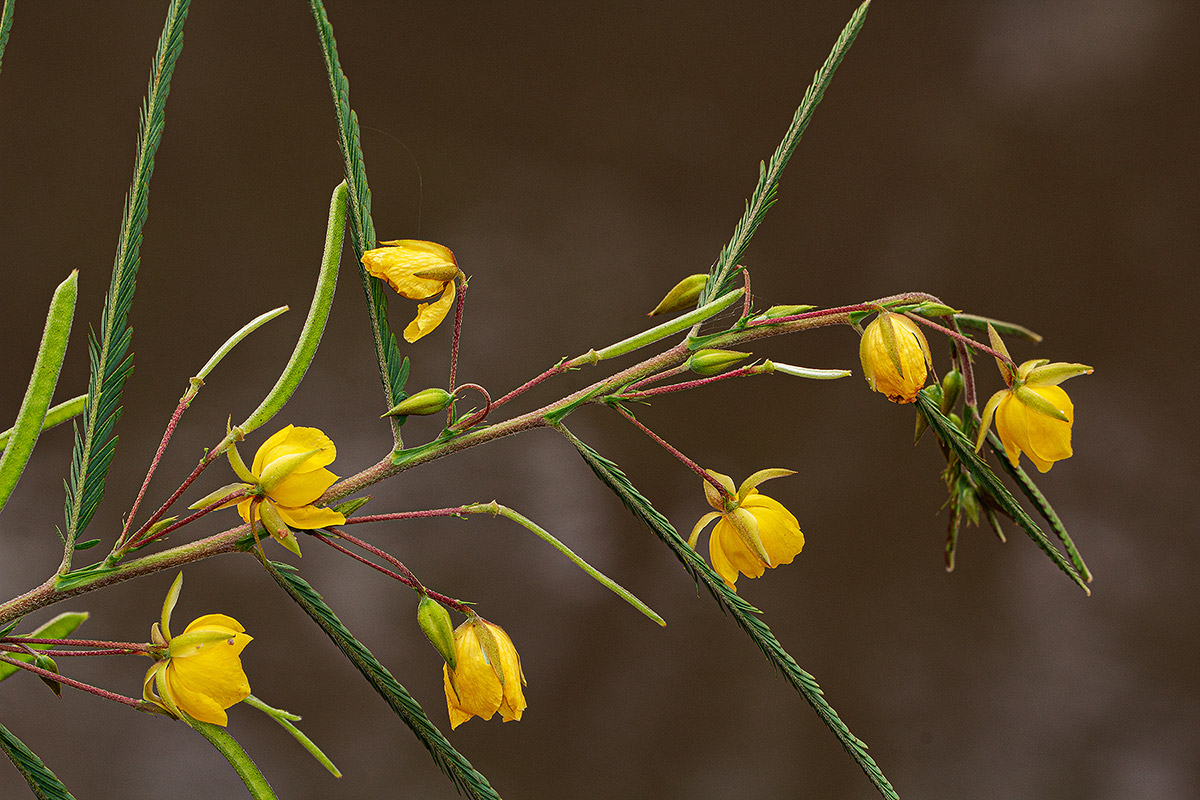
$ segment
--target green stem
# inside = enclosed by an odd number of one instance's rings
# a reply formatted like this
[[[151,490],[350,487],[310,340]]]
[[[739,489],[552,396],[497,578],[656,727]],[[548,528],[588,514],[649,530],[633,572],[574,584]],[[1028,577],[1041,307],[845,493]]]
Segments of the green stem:
[[[41,430],[56,386],[66,350],[73,319],[78,287],[78,273],[76,269],[57,287],[52,298],[42,338],[30,380],[7,446],[0,457],[0,510],[6,504],[25,468]]]
[[[579,365],[604,360],[626,354],[684,330],[693,325],[709,319],[735,303],[744,294],[744,289],[739,288],[723,295],[711,302],[688,313],[604,348],[576,358],[568,365]]]
[[[210,723],[202,722],[184,714],[184,721],[212,744],[223,757],[227,760],[244,783],[252,796],[258,800],[278,800],[276,795],[265,778],[245,751],[224,727]]]
[[[493,502],[485,504],[474,504],[462,507],[463,513],[485,513],[495,516],[502,516],[519,524],[537,535],[564,555],[591,577],[617,595],[660,626],[666,626],[665,620],[630,592],[590,565],[554,536],[523,515],[510,508]]]
[[[275,721],[297,740],[301,745],[307,751],[332,774],[340,779],[341,773],[338,769],[316,744],[293,724],[294,721],[300,721],[301,717],[286,711],[269,706],[253,695],[249,695],[242,703],[261,711]]]
[[[41,433],[79,415],[84,411],[87,395],[83,394],[70,399],[50,408],[47,412],[41,427]],[[11,428],[0,433],[0,450],[5,449],[14,429]]]

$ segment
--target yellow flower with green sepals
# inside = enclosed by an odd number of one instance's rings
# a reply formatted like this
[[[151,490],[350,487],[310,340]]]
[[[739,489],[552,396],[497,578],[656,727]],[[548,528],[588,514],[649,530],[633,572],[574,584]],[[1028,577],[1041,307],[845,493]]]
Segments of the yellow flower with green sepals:
[[[914,403],[918,391],[924,386],[932,359],[927,340],[917,324],[906,316],[881,310],[877,318],[867,326],[860,341],[860,358],[866,380],[873,391],[885,394],[889,400],[898,403]]]
[[[732,478],[711,470],[706,470],[727,490],[724,496],[706,481],[704,487],[706,498],[715,511],[704,515],[693,528],[688,544],[694,548],[700,532],[713,520],[718,520],[710,536],[709,544],[711,565],[730,588],[736,589],[735,585],[740,573],[750,578],[760,577],[766,569],[790,563],[804,547],[804,536],[795,517],[779,502],[757,491],[757,485],[772,478],[795,474],[792,470],[773,468],[758,471],[747,478],[735,492]]]
[[[178,718],[182,712],[200,721],[226,726],[228,722],[226,710],[250,695],[249,683],[241,664],[240,653],[252,639],[234,618],[221,614],[208,614],[194,620],[180,635],[173,637],[170,632],[170,617],[182,585],[182,572],[169,590],[162,612],[161,622],[152,626],[152,641],[157,647],[156,662],[145,675],[142,698]]]
[[[406,341],[413,343],[433,330],[444,319],[455,300],[455,282],[459,272],[454,255],[448,248],[433,242],[418,240],[396,240],[378,243],[383,246],[367,251],[361,259],[368,274],[387,282],[399,295],[412,300],[429,300],[440,294],[433,302],[419,304],[416,318],[407,326],[403,334]]]
[[[475,715],[487,721],[499,710],[503,721],[520,720],[527,705],[522,690],[525,681],[519,656],[510,638],[502,628],[469,612],[468,619],[455,629],[453,636],[456,666],[443,665],[444,687],[451,724],[454,729]]]
[[[997,430],[1010,462],[1016,467],[1021,453],[1026,454],[1040,472],[1047,472],[1055,462],[1072,457],[1071,432],[1073,421],[1073,403],[1059,384],[1072,377],[1093,372],[1092,368],[1082,364],[1059,362],[1052,363],[1045,359],[1027,361],[1019,366],[1009,388],[995,392],[985,406],[976,445],[979,451],[994,418]]]
[[[299,556],[299,546],[290,529],[311,530],[345,523],[345,515],[314,503],[339,477],[324,467],[334,461],[336,454],[335,444],[320,429],[288,425],[267,439],[256,453],[252,466],[247,468],[234,446],[226,451],[232,468],[245,483],[229,485],[214,492],[191,506],[195,508],[209,504],[239,489],[251,492],[251,496],[236,502],[238,513],[256,529],[259,519],[273,538]]]

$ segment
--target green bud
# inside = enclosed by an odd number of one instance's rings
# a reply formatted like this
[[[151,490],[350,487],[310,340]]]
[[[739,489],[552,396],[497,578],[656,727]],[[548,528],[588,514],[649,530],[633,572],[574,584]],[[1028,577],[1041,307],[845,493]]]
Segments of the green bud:
[[[942,397],[940,404],[940,409],[943,414],[948,414],[955,407],[963,389],[964,381],[962,373],[957,370],[951,370],[944,376],[941,386]]]
[[[703,290],[708,278],[707,274],[694,274],[685,278],[673,287],[648,316],[652,316],[686,310],[694,306]]]
[[[371,500],[374,496],[364,496],[351,499],[329,506],[330,509],[341,514],[346,517],[350,517],[356,511]]]
[[[961,311],[943,304],[926,301],[918,305],[913,311],[926,317],[941,317],[954,315]]]
[[[695,352],[689,359],[686,365],[688,369],[702,376],[710,376],[722,372],[749,357],[752,354],[735,351],[712,349],[703,349]]]
[[[251,485],[244,483],[233,483],[222,487],[212,492],[188,506],[189,510],[194,510],[206,507],[239,490],[249,490],[253,488]]]
[[[416,393],[401,401],[382,416],[432,415],[445,410],[453,400],[453,395],[441,388],[429,388]]]
[[[456,654],[454,646],[453,629],[450,617],[445,607],[435,600],[427,595],[423,595],[418,603],[417,616],[418,625],[434,647],[453,671],[456,667]]]

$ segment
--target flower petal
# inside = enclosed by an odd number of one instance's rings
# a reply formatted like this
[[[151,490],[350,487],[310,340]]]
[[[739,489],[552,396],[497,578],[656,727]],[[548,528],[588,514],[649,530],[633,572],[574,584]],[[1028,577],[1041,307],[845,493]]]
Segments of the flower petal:
[[[256,453],[251,469],[255,476],[261,475],[262,470],[266,462],[266,456],[276,447],[282,445],[295,426],[289,424],[284,428],[278,431],[267,439],[259,448]]]
[[[443,289],[443,281],[416,277],[413,273],[424,270],[457,265],[452,252],[447,248],[437,243],[419,240],[396,240],[383,247],[370,250],[363,254],[362,262],[368,273],[387,282],[397,293],[409,299],[418,300],[431,297]]]
[[[165,684],[172,699],[179,709],[199,720],[221,725],[228,724],[225,709],[245,699],[251,692],[238,655],[252,639],[237,621],[225,615],[214,614],[200,617],[188,626],[184,633],[209,630],[229,632],[229,637],[221,640],[204,642],[187,647],[182,653],[173,653],[167,663]]]
[[[715,525],[709,541],[710,553],[710,560],[714,569],[731,588],[735,588],[739,572],[751,578],[758,578],[764,573],[766,566],[747,546],[735,526],[723,518]]]
[[[743,502],[742,508],[750,512],[757,520],[759,534],[770,560],[768,566],[772,568],[792,562],[795,556],[802,551],[805,540],[796,518],[784,506],[774,499],[755,492]]]
[[[410,343],[415,342],[433,330],[446,316],[455,299],[455,281],[445,282],[442,296],[436,301],[432,303],[422,303],[418,305],[417,315],[414,319],[406,328],[403,335],[406,341]]]
[[[313,530],[330,526],[344,524],[346,520],[344,515],[329,508],[310,505],[295,507],[286,507],[279,504],[274,507],[285,523],[291,527],[302,530]]]
[[[448,665],[443,664],[443,680],[452,730],[475,715],[489,720],[500,707],[503,700],[503,689],[494,669],[488,664],[473,625],[466,621],[455,630],[455,646],[457,663],[452,684]]]
[[[326,469],[322,468],[304,473],[295,472],[286,477],[269,492],[269,498],[278,505],[293,507],[308,505],[316,500],[331,486],[336,482],[338,476]]]
[[[287,434],[279,439],[279,433],[269,438],[256,454],[252,471],[260,477],[267,465],[279,458],[315,450],[319,451],[293,470],[293,474],[302,474],[327,466],[336,459],[336,447],[330,438],[319,429],[310,427],[297,427],[290,425],[281,432]]]

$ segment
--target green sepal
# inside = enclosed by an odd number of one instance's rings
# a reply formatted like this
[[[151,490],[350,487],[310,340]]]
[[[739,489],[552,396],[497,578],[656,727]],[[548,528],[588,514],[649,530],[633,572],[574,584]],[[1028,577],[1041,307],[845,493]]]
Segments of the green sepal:
[[[486,662],[491,666],[500,683],[502,688],[505,683],[505,676],[496,639],[488,625],[474,613],[470,613],[468,621],[474,628]]]
[[[54,588],[58,591],[65,591],[91,583],[98,579],[117,572],[117,567],[107,565],[103,562],[99,562],[55,576]]]
[[[356,511],[372,500],[374,496],[365,496],[346,500],[328,507],[333,511],[339,513],[348,518]]]
[[[1066,422],[1071,421],[1067,414],[1042,396],[1023,384],[1019,384],[1012,389],[1015,398],[1031,410],[1058,420]]]
[[[34,666],[54,674],[59,674],[59,670],[55,661],[50,656],[39,653],[33,656],[33,662]],[[56,696],[61,697],[61,683],[45,676],[39,675],[38,677]]]
[[[418,624],[424,634],[452,671],[456,668],[457,661],[454,643],[453,628],[449,614],[443,605],[427,595],[421,595],[418,605],[417,614]]]

